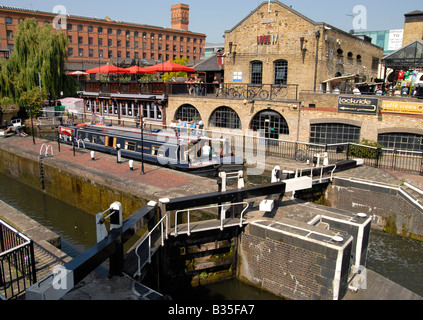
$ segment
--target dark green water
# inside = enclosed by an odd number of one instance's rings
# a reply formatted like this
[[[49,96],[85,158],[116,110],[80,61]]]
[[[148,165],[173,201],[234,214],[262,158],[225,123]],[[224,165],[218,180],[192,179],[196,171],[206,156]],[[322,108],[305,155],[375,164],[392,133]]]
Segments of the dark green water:
[[[61,236],[62,242],[62,251],[72,257],[74,257],[93,246],[96,242],[96,238],[95,217],[87,213],[21,183],[0,173],[0,199]],[[200,297],[200,299],[237,300],[274,300],[279,298],[264,291],[236,280],[232,280],[223,283],[177,293],[179,299],[194,299]],[[108,267],[106,262],[95,271],[103,275],[107,275]],[[98,212],[103,212],[106,208],[99,208]]]

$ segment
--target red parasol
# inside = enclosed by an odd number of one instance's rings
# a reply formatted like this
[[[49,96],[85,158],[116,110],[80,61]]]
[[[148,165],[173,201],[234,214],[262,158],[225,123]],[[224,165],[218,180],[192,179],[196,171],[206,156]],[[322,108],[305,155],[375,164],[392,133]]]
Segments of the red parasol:
[[[144,68],[137,66],[131,66],[133,67],[126,68],[126,73],[133,74],[144,74],[148,73],[151,74],[156,73],[151,71],[146,71],[146,68]]]
[[[118,74],[127,73],[125,69],[116,66],[110,65],[105,65],[103,66],[88,70],[86,72],[90,74],[93,73],[113,73]]]
[[[163,73],[170,72],[195,72],[195,69],[182,65],[171,62],[170,63],[169,61],[164,63],[148,67],[143,70],[145,70],[149,72],[155,72],[153,73],[159,72]]]

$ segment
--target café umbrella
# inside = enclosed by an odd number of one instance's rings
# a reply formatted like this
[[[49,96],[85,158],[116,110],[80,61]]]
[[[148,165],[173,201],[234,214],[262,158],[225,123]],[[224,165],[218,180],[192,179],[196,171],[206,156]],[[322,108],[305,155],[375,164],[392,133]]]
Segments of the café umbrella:
[[[133,67],[125,68],[126,72],[126,73],[131,74],[152,74],[156,72],[151,71],[146,71],[146,68],[141,67],[137,66],[131,66]]]
[[[71,71],[73,72],[69,72],[65,74],[70,75],[76,76],[74,75],[78,76],[82,75],[86,75],[88,74],[87,72],[79,71]]]
[[[158,72],[162,73],[173,72],[195,72],[194,68],[189,67],[168,61],[168,62],[163,63],[152,66],[145,68],[146,71],[151,72],[158,73]]]
[[[111,74],[109,73],[116,74],[120,74],[127,73],[125,69],[116,66],[110,65],[105,65],[103,66],[87,70],[86,72],[90,74],[98,73],[103,74]]]

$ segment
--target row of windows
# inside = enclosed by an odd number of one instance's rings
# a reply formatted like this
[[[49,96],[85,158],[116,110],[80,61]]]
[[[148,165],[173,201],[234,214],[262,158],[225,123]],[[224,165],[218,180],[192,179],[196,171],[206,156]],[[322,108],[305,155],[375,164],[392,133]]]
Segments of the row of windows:
[[[161,40],[165,39],[166,41],[170,41],[170,40],[183,42],[186,40],[189,44],[192,40],[193,44],[198,43],[203,44],[203,39],[172,35],[164,35],[160,33],[157,34],[152,32],[151,33],[135,31],[126,30],[110,28],[96,27],[96,30],[98,34],[106,33],[110,35],[112,34],[121,35],[127,37],[133,36],[138,37],[141,35],[144,39],[148,38],[154,40],[156,39]],[[13,18],[9,17],[5,17],[5,25],[13,25]],[[76,31],[83,32],[85,28],[83,25],[79,24],[76,27]],[[86,30],[90,33],[94,33],[95,28],[92,26],[86,26]],[[67,31],[73,31],[73,25],[68,22],[67,27]],[[49,24],[50,22],[44,20],[44,24]],[[24,20],[20,17],[18,20],[20,22]]]
[[[288,77],[288,62],[285,60],[276,60],[273,65],[274,75],[274,79],[273,83],[279,85],[287,85]],[[263,61],[252,61],[250,69],[251,71],[251,84],[262,84],[263,78]]]
[[[132,48],[131,41],[127,40],[127,41],[107,39],[107,46],[110,47],[114,46],[118,47],[122,47],[124,44],[126,48]],[[179,48],[180,52],[186,51],[187,53],[191,52],[191,46],[186,46],[186,50],[182,44]],[[102,38],[97,38],[97,46],[103,46],[105,43]],[[77,42],[80,45],[84,45],[84,37],[79,36]],[[88,45],[94,45],[94,40],[91,36],[88,39]],[[150,50],[156,50],[156,43],[150,43]],[[139,42],[134,40],[133,48],[139,48]],[[142,46],[142,50],[147,50],[147,43],[143,41]],[[163,50],[163,46],[160,42],[157,45],[157,50]],[[73,44],[73,37],[68,35],[69,44]],[[166,51],[170,51],[170,45],[166,43],[165,48]],[[173,51],[178,51],[178,46],[173,44]],[[197,47],[193,46],[192,49],[193,53],[197,53]],[[199,53],[201,53],[203,49],[199,48]]]
[[[158,121],[162,120],[163,115],[161,110],[159,106],[154,102],[150,102],[118,101],[106,100],[100,99],[102,100],[85,100],[85,111],[89,113],[93,112],[97,115],[121,116],[126,117],[131,117],[136,118],[140,113],[148,120],[154,120]]]
[[[136,52],[126,51],[125,54],[125,58],[137,59],[141,58],[143,59],[147,59],[170,60],[170,55],[168,54],[164,55],[160,53],[156,54],[151,52],[149,56],[148,53],[142,53],[142,57],[140,57],[140,53]],[[105,58],[104,50],[100,49],[97,51],[97,55],[96,57],[94,49],[88,49],[88,51],[84,50],[83,48],[79,48],[77,53],[78,57],[101,58]],[[119,49],[115,55],[112,50],[107,50],[107,58],[111,58],[115,57],[120,58],[124,58],[122,50],[121,52]],[[75,57],[75,53],[74,48],[68,48],[68,57]],[[184,55],[188,60],[196,60],[199,58],[198,56]],[[174,59],[182,55],[173,54],[172,59]],[[13,45],[11,45],[11,51],[13,51]],[[87,51],[88,52],[88,56],[86,56]]]
[[[265,110],[257,114],[253,119],[251,123],[250,129],[263,133],[265,137],[278,139],[280,135],[289,135],[289,128],[285,119],[277,112]],[[233,109],[223,106],[216,109],[212,114],[209,120],[209,126],[213,127],[229,129],[242,129],[241,121],[237,113]],[[188,104],[180,107],[175,114],[175,121],[181,120],[186,122],[197,121],[202,118],[201,117],[197,109],[193,106]]]
[[[106,33],[109,35],[115,34],[119,36],[120,35],[127,37],[138,37],[142,36],[143,39],[159,40],[163,40],[170,41],[170,40],[183,42],[186,40],[187,43],[193,42],[194,44],[198,43],[203,44],[203,39],[179,36],[173,35],[174,36],[168,35],[164,35],[160,34],[143,32],[142,34],[138,31],[133,31],[127,30],[124,32],[120,29],[107,28],[107,33],[105,28],[101,27],[97,27],[97,33],[101,34]],[[83,32],[85,27],[81,25],[77,25],[77,32]],[[94,33],[94,27],[88,25],[87,30],[88,33]],[[67,30],[70,31],[74,30],[72,24],[67,24]]]

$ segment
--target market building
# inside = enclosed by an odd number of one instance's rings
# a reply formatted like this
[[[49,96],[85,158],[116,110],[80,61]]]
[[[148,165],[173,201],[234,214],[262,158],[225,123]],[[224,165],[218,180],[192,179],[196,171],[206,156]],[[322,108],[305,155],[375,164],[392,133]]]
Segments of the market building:
[[[342,76],[348,76],[351,82],[373,82],[380,77],[379,68],[383,53],[383,49],[362,38],[343,31],[325,23],[315,22],[288,6],[278,1],[270,1],[264,3],[254,10],[244,19],[231,29],[225,32],[225,51],[226,55],[225,72],[226,82],[262,85],[281,85],[298,84],[299,91],[331,91],[335,86],[342,91],[352,92],[352,84],[345,81],[328,82],[329,79]]]
[[[251,134],[277,140],[295,141],[322,144],[329,144],[367,141],[378,142],[382,147],[422,152],[423,146],[423,107],[420,101],[411,96],[406,97],[375,94],[376,83],[383,84],[381,62],[384,52],[382,48],[372,44],[370,38],[351,34],[324,23],[316,23],[289,7],[277,1],[265,1],[233,28],[225,33],[223,96],[189,97],[169,96],[168,119],[181,119],[187,121],[201,118],[210,129],[241,134]],[[351,94],[354,84],[363,88],[360,95]]]

